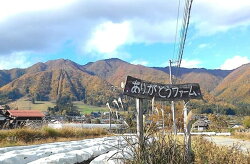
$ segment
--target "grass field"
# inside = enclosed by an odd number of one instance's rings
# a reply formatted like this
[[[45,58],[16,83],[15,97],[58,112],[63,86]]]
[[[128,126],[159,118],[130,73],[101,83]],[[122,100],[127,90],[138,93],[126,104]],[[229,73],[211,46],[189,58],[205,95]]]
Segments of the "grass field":
[[[20,110],[37,110],[46,111],[48,107],[53,107],[55,106],[55,102],[47,101],[35,101],[35,104],[34,104],[26,98],[21,98],[16,101],[12,102],[9,104],[8,104],[11,108],[12,109],[18,108]],[[85,104],[81,101],[76,101],[72,103],[76,106],[79,111],[83,114],[89,114],[92,112],[104,112],[109,110],[105,107],[101,107],[93,106]]]
[[[98,111],[103,112],[107,112],[109,111],[108,108],[104,107],[100,107],[88,105],[83,103],[84,102],[78,101],[77,101],[73,102],[73,103],[82,114],[90,114],[92,112],[100,112]]]
[[[18,108],[20,110],[37,110],[46,111],[48,107],[54,107],[55,105],[55,103],[54,102],[46,101],[35,101],[35,104],[31,104],[33,103],[27,99],[29,98],[22,98],[8,104],[12,110],[13,109]]]

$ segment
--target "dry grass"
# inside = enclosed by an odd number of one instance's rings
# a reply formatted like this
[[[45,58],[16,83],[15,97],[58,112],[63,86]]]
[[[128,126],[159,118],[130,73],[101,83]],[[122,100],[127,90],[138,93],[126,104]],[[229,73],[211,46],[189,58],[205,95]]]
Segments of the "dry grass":
[[[180,137],[175,139],[173,136],[168,136],[164,138],[161,137],[156,140],[154,140],[141,149],[139,149],[136,145],[132,147],[133,154],[134,154],[133,158],[126,161],[127,164],[167,164],[165,163],[174,164],[187,164],[191,163],[196,164],[250,164],[250,153],[244,153],[236,146],[230,148],[228,147],[218,146],[206,140],[201,137],[194,137],[192,143],[192,147],[191,160],[189,163],[187,160],[183,142],[180,141]]]
[[[228,147],[218,146],[213,143],[209,142],[208,141],[203,139],[200,137],[196,137],[193,142],[193,151],[195,156],[195,160],[194,163],[201,164],[248,164],[250,163],[250,154],[248,153],[244,153],[236,146],[230,148]]]
[[[65,141],[78,140],[87,138],[91,138],[104,136],[108,135],[108,132],[104,129],[97,128],[93,129],[70,128],[55,129],[47,127],[45,127],[41,129],[27,129],[29,128],[22,129],[2,130],[0,130],[0,147],[13,146],[28,145],[46,143],[50,142]]]
[[[230,148],[228,147],[218,146],[213,143],[206,140],[201,137],[192,137],[192,150],[189,159],[186,153],[185,146],[183,140],[183,136],[174,136],[170,134],[164,136],[162,132],[160,132],[153,127],[146,132],[146,139],[144,147],[138,147],[139,143],[134,144],[130,144],[132,153],[133,154],[131,159],[125,159],[125,163],[130,164],[167,164],[165,163],[174,164],[187,164],[191,163],[196,164],[250,164],[250,153],[244,152],[241,151],[239,146],[235,146]]]
[[[127,164],[178,164],[188,164],[185,159],[185,155],[184,146],[179,140],[175,138],[171,135],[165,137],[159,136],[155,137],[158,139],[148,138],[148,139],[143,147],[138,148],[138,144],[134,144],[131,149],[133,153],[134,154],[132,159],[128,159],[124,162]]]
[[[234,138],[246,140],[249,140],[250,142],[250,132],[234,132],[232,136]]]

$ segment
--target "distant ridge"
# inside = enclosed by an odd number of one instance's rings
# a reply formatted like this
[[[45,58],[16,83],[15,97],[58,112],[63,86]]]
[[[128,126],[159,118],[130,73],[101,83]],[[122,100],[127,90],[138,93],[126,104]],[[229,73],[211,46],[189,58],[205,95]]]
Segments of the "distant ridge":
[[[233,71],[231,70],[226,70],[214,69],[214,70],[202,68],[180,68],[178,71],[176,67],[172,67],[172,74],[178,78],[179,80],[179,82],[184,82],[184,83],[188,82],[199,83],[201,87],[202,88],[208,92],[209,92],[213,91],[216,87],[222,80],[224,78],[230,73]],[[160,70],[164,72],[169,72],[169,67],[161,68],[163,67],[152,67],[158,70]]]
[[[85,65],[81,65],[69,60],[64,59],[52,60],[43,63],[39,62],[30,67],[23,69],[0,70],[0,94],[16,93],[17,91],[19,96],[29,96],[44,100],[54,100],[62,96],[70,96],[72,99],[77,100],[85,101],[90,104],[96,104],[101,105],[106,103],[110,99],[119,95],[121,92],[120,86],[121,82],[125,80],[128,75],[143,79],[149,81],[169,84],[169,68],[155,67],[148,67],[140,65],[134,65],[117,58],[112,58],[88,63]],[[230,101],[238,101],[249,102],[248,93],[246,88],[250,89],[249,84],[250,83],[244,84],[250,80],[249,71],[250,71],[249,64],[248,64],[232,71],[224,70],[213,70],[201,68],[181,68],[178,76],[176,73],[176,68],[172,69],[173,74],[178,80],[178,82],[194,82],[199,83],[203,91],[207,93],[213,93],[221,99],[227,99]],[[241,91],[239,84],[244,86]],[[237,90],[236,95],[231,90]],[[232,98],[232,95],[236,96],[241,95],[236,98]]]
[[[172,71],[174,76],[182,77],[180,76],[190,73],[208,73],[215,76],[219,77],[224,78],[230,73],[234,70],[229,70],[213,69],[197,68],[185,68],[181,67],[178,72],[176,67],[172,67]],[[151,67],[165,72],[169,72],[169,67]]]
[[[112,84],[116,86],[120,86],[120,83],[125,80],[128,75],[147,80],[156,82],[169,83],[169,74],[149,67],[147,67],[140,65],[134,65],[116,58],[112,58],[112,59],[101,60],[93,63],[82,66],[85,70],[86,70],[97,76],[98,76]]]

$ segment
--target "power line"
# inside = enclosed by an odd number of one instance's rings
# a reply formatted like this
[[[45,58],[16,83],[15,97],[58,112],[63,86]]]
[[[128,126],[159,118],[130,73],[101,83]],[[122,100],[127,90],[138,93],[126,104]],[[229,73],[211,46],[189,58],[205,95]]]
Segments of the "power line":
[[[179,0],[178,5],[177,17],[176,24],[175,38],[174,44],[173,55],[172,59],[173,58],[174,59],[176,47],[177,35],[178,29],[179,19],[180,5],[180,0]]]
[[[180,72],[180,66],[182,61],[184,49],[185,47],[185,45],[187,34],[189,24],[191,9],[193,0],[186,0],[184,8],[183,19],[182,26],[180,34],[180,40],[179,47],[178,58],[176,66],[176,77],[178,77]],[[177,78],[176,81],[174,82],[177,82]]]
[[[185,45],[186,38],[187,34],[188,28],[190,17],[191,7],[193,0],[190,0],[185,7],[185,15],[183,23],[182,39],[181,45],[180,43],[179,56],[178,63],[178,67],[180,67],[182,61],[183,53]]]

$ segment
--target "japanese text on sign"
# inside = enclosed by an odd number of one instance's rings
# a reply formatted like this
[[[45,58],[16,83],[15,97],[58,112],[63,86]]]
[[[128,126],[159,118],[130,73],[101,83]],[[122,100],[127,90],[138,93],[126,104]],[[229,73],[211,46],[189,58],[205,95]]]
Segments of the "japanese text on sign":
[[[147,99],[152,99],[154,96],[156,100],[168,101],[177,100],[202,99],[202,95],[201,93],[199,84],[195,83],[179,84],[163,84],[147,82],[130,76],[128,76],[127,79],[124,90],[124,94],[133,97]]]

